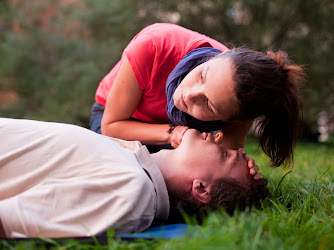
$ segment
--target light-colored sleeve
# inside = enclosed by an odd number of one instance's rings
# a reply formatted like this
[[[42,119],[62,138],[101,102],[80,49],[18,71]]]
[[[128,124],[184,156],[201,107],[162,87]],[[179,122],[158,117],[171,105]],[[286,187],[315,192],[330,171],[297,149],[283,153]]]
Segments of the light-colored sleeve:
[[[110,227],[114,228],[116,234],[123,233],[130,233],[142,231],[149,227],[153,220],[154,216],[155,198],[152,189],[152,185],[146,176],[137,176],[128,174],[123,177],[119,176],[118,180],[111,182],[107,176],[97,176],[93,178],[76,178],[65,180],[49,180],[42,184],[34,187],[17,196],[0,201],[0,213],[4,229],[8,238],[17,237],[50,237],[54,238],[61,237],[88,236],[95,235],[104,231]]]

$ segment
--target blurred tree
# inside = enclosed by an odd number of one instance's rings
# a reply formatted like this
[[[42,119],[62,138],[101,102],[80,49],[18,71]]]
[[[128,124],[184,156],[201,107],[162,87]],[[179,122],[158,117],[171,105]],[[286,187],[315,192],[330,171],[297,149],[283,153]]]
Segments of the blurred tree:
[[[2,9],[6,8],[6,14],[1,11],[1,17],[7,17],[0,20],[0,26],[5,30],[1,37],[0,52],[0,90],[14,90],[19,96],[19,102],[15,105],[0,107],[0,116],[25,118],[72,123],[87,126],[90,113],[90,108],[94,100],[94,94],[99,82],[119,58],[120,54],[132,35],[129,31],[136,15],[136,1],[132,0],[114,1],[58,1],[47,0],[43,1],[7,1],[6,6],[1,4]]]

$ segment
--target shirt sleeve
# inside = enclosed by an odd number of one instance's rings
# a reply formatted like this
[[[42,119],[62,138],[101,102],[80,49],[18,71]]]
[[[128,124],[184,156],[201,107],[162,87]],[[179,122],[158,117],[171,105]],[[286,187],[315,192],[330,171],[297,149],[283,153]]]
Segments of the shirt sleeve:
[[[146,90],[146,84],[150,81],[151,73],[155,59],[157,54],[157,50],[156,45],[152,36],[148,34],[138,34],[131,42],[124,51],[124,52],[128,59],[137,81],[141,90]]]

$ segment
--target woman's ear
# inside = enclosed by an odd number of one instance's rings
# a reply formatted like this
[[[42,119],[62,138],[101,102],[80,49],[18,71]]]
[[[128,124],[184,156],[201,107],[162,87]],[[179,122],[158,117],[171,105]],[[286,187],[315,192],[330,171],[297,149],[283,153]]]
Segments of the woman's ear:
[[[192,194],[195,198],[197,200],[202,203],[207,204],[210,200],[210,189],[211,185],[208,183],[198,179],[194,179],[192,183]]]

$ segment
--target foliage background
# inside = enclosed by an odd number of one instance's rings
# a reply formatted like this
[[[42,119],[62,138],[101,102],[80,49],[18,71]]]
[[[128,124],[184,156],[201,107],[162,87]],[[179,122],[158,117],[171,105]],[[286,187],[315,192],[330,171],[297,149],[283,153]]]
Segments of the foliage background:
[[[87,127],[95,91],[100,81],[120,58],[122,51],[133,36],[144,27],[155,22],[173,22],[215,38],[228,46],[243,45],[256,50],[265,51],[269,48],[286,50],[296,63],[304,65],[308,78],[308,83],[304,88],[304,118],[305,138],[316,138],[318,131],[317,116],[322,110],[334,115],[334,22],[334,2],[329,0],[278,0],[274,1],[256,0],[149,0],[4,0],[0,0],[0,116],[23,118],[71,123]],[[114,242],[109,246],[97,246],[69,245],[65,247],[55,244],[55,249],[91,248],[110,249],[148,249],[152,247],[159,249],[193,249],[209,248],[216,249],[223,246],[227,249],[334,249],[334,244],[333,149],[333,141],[318,145],[311,143],[299,142],[296,151],[294,169],[283,180],[283,176],[292,169],[277,168],[279,169],[261,168],[262,174],[268,178],[271,195],[266,201],[262,210],[230,217],[223,213],[212,214],[198,237],[177,239],[165,242],[121,243]],[[246,146],[247,153],[255,158],[259,166],[266,166],[269,160],[257,147],[256,142],[251,140]],[[32,242],[19,242],[12,245],[6,241],[0,241],[0,249],[14,249],[29,248],[50,249]],[[216,233],[212,234],[212,227]]]
[[[0,92],[10,94],[0,102],[0,116],[24,118],[72,123],[88,127],[91,106],[94,100],[94,94],[99,82],[119,59],[122,51],[134,35],[144,27],[155,22],[172,22],[208,35],[229,46],[243,46],[262,51],[269,49],[287,51],[289,55],[296,63],[304,65],[308,78],[308,84],[304,86],[304,137],[317,138],[317,116],[322,110],[334,115],[334,2],[327,0],[280,0],[274,1],[256,0],[149,0],[86,0],[82,1],[74,0],[45,1],[24,0],[0,0]]]

